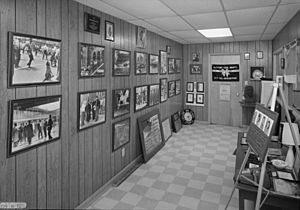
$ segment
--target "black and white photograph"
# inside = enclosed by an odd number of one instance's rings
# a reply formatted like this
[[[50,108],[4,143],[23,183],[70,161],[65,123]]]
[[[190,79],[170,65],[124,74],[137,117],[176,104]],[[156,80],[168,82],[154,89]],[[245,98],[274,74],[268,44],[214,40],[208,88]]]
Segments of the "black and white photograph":
[[[114,23],[113,23],[109,21],[105,20],[105,40],[114,42],[115,37],[114,32]]]
[[[146,85],[144,86],[139,86],[135,87],[134,102],[134,110],[135,112],[143,109],[147,107],[148,105],[148,86]]]
[[[175,59],[175,73],[181,73],[181,59]]]
[[[256,53],[257,59],[263,59],[263,51],[257,51],[257,55]]]
[[[130,74],[130,60],[131,55],[130,51],[115,49],[113,51],[113,76],[129,76]]]
[[[126,144],[130,142],[130,118],[127,118],[127,119],[117,122],[113,124],[113,151],[115,151],[120,148],[124,146]]]
[[[251,66],[250,69],[250,79],[253,80],[260,80],[264,77],[264,73],[265,73],[264,67],[260,66]]]
[[[204,93],[204,82],[197,82],[196,84],[197,88],[196,86],[196,92],[199,92]]]
[[[200,54],[198,53],[192,53],[192,61],[193,63],[197,63],[200,62]]]
[[[189,103],[194,103],[194,94],[192,93],[187,93],[186,96],[186,102]]]
[[[50,96],[48,97],[43,97],[24,99],[14,100],[10,101],[10,116],[11,116],[9,137],[8,142],[9,151],[8,152],[8,157],[22,151],[35,147],[42,144],[47,143],[60,138],[61,122],[61,96]]]
[[[19,33],[9,32],[9,45],[10,47],[8,75],[9,75],[9,86],[43,85],[60,83],[61,79],[60,69],[61,55],[60,51],[61,49],[61,41],[56,39],[52,39],[48,38],[22,34]]]
[[[168,85],[167,78],[161,78],[160,81],[160,101],[161,103],[167,101],[168,97]]]
[[[196,94],[196,104],[204,104],[204,96],[206,95],[202,94]]]
[[[202,74],[202,64],[190,64],[190,73],[193,74]]]
[[[189,92],[194,92],[194,82],[187,82],[186,91]]]
[[[147,74],[148,60],[148,58],[147,53],[139,52],[135,52],[135,73],[136,75]]]
[[[250,60],[250,53],[249,52],[245,52],[244,55],[244,60]]]
[[[106,120],[106,90],[97,90],[95,91],[91,91],[79,92],[78,95],[78,131],[92,127],[105,122]]]
[[[113,90],[113,118],[114,118],[130,113],[130,88],[125,88],[127,89],[119,89]]]
[[[105,47],[103,46],[96,45],[83,43],[79,43],[80,61],[80,71],[79,76],[80,78],[91,77],[100,77],[105,76],[104,54],[104,51]]]
[[[169,98],[174,96],[175,94],[175,81],[169,81],[168,84],[168,96]]]
[[[143,27],[139,26],[137,26],[137,34],[136,47],[138,48],[142,48],[142,49],[146,48],[147,34],[147,29]]]
[[[175,67],[175,59],[173,58],[168,58],[168,73],[170,74],[174,74],[176,70]]]
[[[167,52],[165,51],[160,50],[159,52],[159,56],[160,74],[167,74],[168,65]]]
[[[181,80],[176,80],[175,83],[175,95],[179,95],[181,92]]]
[[[152,84],[154,85],[149,85],[149,106],[153,106],[160,103],[160,88],[159,84]]]
[[[159,73],[158,69],[159,65],[159,56],[154,54],[149,54],[149,74],[157,74]]]

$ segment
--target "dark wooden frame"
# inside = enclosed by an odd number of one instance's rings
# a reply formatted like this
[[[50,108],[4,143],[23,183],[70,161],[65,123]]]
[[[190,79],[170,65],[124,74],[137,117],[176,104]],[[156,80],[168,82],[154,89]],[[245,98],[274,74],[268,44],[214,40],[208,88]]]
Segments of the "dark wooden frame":
[[[196,92],[204,93],[205,91],[204,86],[204,82],[197,82],[196,85]],[[202,90],[200,90],[199,86],[201,85],[202,86]]]
[[[105,20],[105,40],[113,42],[115,41],[115,30],[114,23],[109,21]],[[113,33],[112,38],[109,38],[107,33],[108,27],[110,24],[112,27],[112,35]]]
[[[41,146],[41,145],[50,143],[61,138],[61,127],[62,117],[61,113],[62,107],[62,95],[56,95],[52,96],[38,97],[23,99],[18,99],[9,101],[9,115],[8,124],[9,126],[7,132],[8,130],[7,149],[7,157],[11,157],[12,156],[29,150]],[[31,103],[34,104],[30,107],[33,107],[43,105],[38,102],[45,100],[51,100],[47,103],[43,103],[45,104],[49,104],[55,102],[54,98],[59,100],[59,123],[58,127],[59,127],[58,137],[55,137],[34,145],[26,147],[27,148],[20,149],[17,151],[12,152],[12,147],[13,139],[12,141],[13,136],[12,131],[13,133],[13,127],[14,121],[13,123],[14,117],[13,110],[14,104],[18,103],[18,104],[22,103],[22,104],[26,105],[26,101],[27,103]],[[46,131],[48,134],[48,129]],[[42,133],[44,134],[43,131],[42,129]],[[31,121],[34,119],[30,119]],[[25,120],[28,121],[28,119]],[[36,104],[35,106],[33,105]]]
[[[78,92],[77,103],[77,116],[78,116],[77,120],[77,124],[78,132],[83,130],[91,128],[97,126],[106,122],[107,115],[106,110],[107,112],[107,93],[106,89],[101,89],[103,90],[98,90],[88,91]],[[104,121],[101,121],[86,127],[81,128],[80,126],[81,118],[80,107],[81,109],[81,98],[80,100],[81,95],[92,93],[96,93],[98,92],[104,92],[105,94],[105,99],[104,116]],[[90,108],[93,109],[93,108],[94,107]]]
[[[135,51],[134,54],[134,63],[135,75],[142,75],[147,74],[148,70],[148,62],[149,64],[148,59],[148,54],[144,52]],[[146,62],[145,63],[145,68],[144,66],[145,72],[141,73],[138,73],[137,70],[137,55],[139,54],[143,54]]]
[[[168,84],[168,97],[170,98],[174,96],[175,96],[176,90],[175,83],[176,85],[175,80],[171,80],[173,81],[169,81]],[[171,94],[170,91],[172,91],[170,87],[173,83],[174,85],[172,86],[174,86],[173,90],[174,94]]]
[[[131,51],[127,50],[119,49],[113,49],[112,56],[112,76],[130,76],[131,64]],[[129,61],[128,73],[124,74],[116,74],[115,63],[115,55],[116,51],[121,52],[126,52],[129,57],[128,63]]]
[[[194,103],[194,93],[186,93],[186,103]],[[188,96],[191,95],[193,96],[193,100],[191,101],[188,100]]]
[[[142,85],[140,86],[136,86],[134,89],[134,112],[140,111],[147,108],[149,105],[149,90],[148,85]],[[137,105],[136,102],[137,102],[136,97],[137,88],[143,88],[141,87],[146,87],[147,91],[147,95],[146,99],[147,97],[147,102],[146,106],[142,107],[143,108],[137,109],[136,106]]]
[[[205,94],[201,93],[198,94],[197,92],[196,97],[196,104],[203,104],[204,106],[205,100]],[[200,96],[201,94],[203,98],[202,102],[200,101],[198,101],[198,96]]]
[[[101,18],[98,16],[85,12],[84,15],[84,31],[91,32],[91,33],[100,34]],[[92,29],[89,27],[89,23],[91,23],[91,22],[88,20],[92,18],[93,19],[92,24],[94,25],[95,23],[97,24],[96,27],[97,27],[96,29]]]
[[[175,74],[176,73],[175,62],[175,58],[168,58],[168,74]],[[173,69],[171,69],[171,65],[173,62]]]
[[[168,68],[168,59],[167,52],[162,50],[159,50],[159,74],[163,75],[167,74]],[[164,70],[166,70],[164,74],[162,71],[162,54],[165,53],[166,55],[166,61],[165,59],[166,63],[166,69]]]
[[[187,82],[186,88],[186,92],[194,92],[194,82]],[[193,90],[189,90],[189,84],[192,84]]]
[[[148,62],[149,66],[148,70],[149,68],[149,74],[159,74],[159,55],[155,54],[149,54]],[[150,60],[151,56],[157,57],[157,72],[153,73],[151,71],[151,58]]]
[[[202,64],[190,64],[190,74],[201,74],[202,76]],[[193,69],[194,66],[198,66],[200,68],[200,72],[194,72]]]
[[[265,67],[263,66],[250,66],[250,80],[261,80],[261,78],[259,79],[254,78],[253,75],[254,71],[257,70],[261,71],[263,75],[262,74],[262,79],[265,74]]]
[[[161,125],[162,123],[162,127],[163,129],[162,130],[164,138],[165,142],[166,141],[172,136],[171,121],[169,117],[165,118],[167,119],[162,120]],[[168,121],[168,128],[166,128],[170,130],[170,135],[166,138],[165,134],[164,125],[163,127],[164,122]]]
[[[161,78],[160,81],[159,86],[160,84],[160,103],[166,102],[168,99],[168,85],[167,78]],[[165,85],[166,83],[166,91],[167,89],[166,95],[166,99],[164,100],[162,100],[162,81],[166,81]]]
[[[112,139],[113,137],[112,146],[112,151],[114,152],[120,148],[124,146],[130,142],[130,138],[131,122],[130,117],[126,118],[120,121],[113,123],[112,128]],[[126,121],[127,121],[128,121],[128,141],[127,141],[122,144],[118,146],[114,145],[116,144],[116,125],[120,124]],[[127,124],[126,125],[127,127]]]
[[[115,118],[125,115],[130,113],[131,99],[131,88],[124,88],[122,89],[116,89],[112,91],[112,117]],[[116,115],[116,92],[118,91],[122,91],[120,90],[125,91],[129,91],[129,102],[128,107],[129,105],[129,110],[126,112],[122,114]]]
[[[148,92],[149,96],[148,99],[148,103],[149,107],[155,106],[156,105],[160,103],[160,84],[151,84],[150,83]],[[151,105],[150,103],[151,99],[151,86],[158,86],[158,95],[159,93],[158,97],[159,95],[159,100],[155,103]]]
[[[175,95],[177,95],[181,94],[181,80],[179,79],[177,80],[175,80]],[[179,83],[179,91],[176,90],[178,90],[177,87]]]

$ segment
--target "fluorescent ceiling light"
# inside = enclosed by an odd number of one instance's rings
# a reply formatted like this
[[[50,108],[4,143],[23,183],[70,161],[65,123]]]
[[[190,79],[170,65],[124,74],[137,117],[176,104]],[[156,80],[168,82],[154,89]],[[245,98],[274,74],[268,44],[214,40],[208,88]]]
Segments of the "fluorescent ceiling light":
[[[206,37],[209,38],[226,37],[231,37],[232,35],[232,34],[229,28],[218,28],[214,29],[210,29],[198,30],[198,32],[199,32]]]

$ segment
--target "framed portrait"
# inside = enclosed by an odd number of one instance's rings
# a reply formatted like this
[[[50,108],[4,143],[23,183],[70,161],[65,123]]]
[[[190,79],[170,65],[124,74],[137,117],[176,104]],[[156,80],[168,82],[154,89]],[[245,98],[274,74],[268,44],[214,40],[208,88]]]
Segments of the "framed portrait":
[[[106,90],[94,90],[96,91],[91,91],[79,92],[78,95],[78,131],[80,131],[100,124],[105,123],[106,119]]]
[[[202,76],[202,64],[190,64],[190,73],[193,74],[201,74]]]
[[[168,58],[168,73],[170,74],[174,74],[175,72],[175,59],[173,58]]]
[[[175,73],[181,73],[181,59],[175,59]]]
[[[167,45],[166,46],[166,51],[169,56],[171,53],[171,46]]]
[[[147,74],[148,60],[148,58],[147,53],[141,52],[135,52],[135,73],[136,75]]]
[[[175,83],[175,95],[179,95],[181,92],[181,81],[180,80],[176,80]]]
[[[149,86],[145,85],[143,86],[139,86],[135,87],[134,98],[134,111],[136,112],[141,110],[147,107],[148,105],[148,87]]]
[[[204,105],[204,96],[206,95],[202,94],[196,94],[196,104],[200,104]]]
[[[159,62],[160,70],[160,74],[167,74],[167,69],[168,65],[167,60],[168,62],[167,56],[167,52],[165,51],[160,50],[159,53]]]
[[[158,74],[159,60],[159,56],[154,54],[149,54],[149,74]]]
[[[251,66],[250,69],[250,79],[253,80],[262,80],[260,79],[264,77],[264,67],[258,66]]]
[[[186,96],[186,102],[189,103],[194,103],[194,94],[192,93],[187,93]]]
[[[60,54],[61,46],[61,40],[54,39],[43,37],[35,36],[12,32],[8,32],[9,40],[8,68],[9,84],[8,82],[9,87],[23,86],[34,85],[43,85],[56,84],[60,83],[61,79],[61,52]]]
[[[263,51],[257,51],[257,55],[256,53],[257,56],[257,59],[263,59]]]
[[[130,70],[131,52],[126,50],[114,49],[113,52],[113,76],[129,76],[130,74]]]
[[[130,118],[128,118],[117,122],[113,124],[113,144],[112,146],[113,152],[117,150],[125,145],[130,142]]]
[[[195,53],[197,52],[193,53],[192,54],[192,62],[195,63],[201,62],[200,61],[200,53]]]
[[[197,85],[196,90],[198,92],[204,93],[204,82],[197,82],[196,85]]]
[[[169,98],[174,96],[175,94],[175,81],[169,81],[168,84],[168,96]]]
[[[79,43],[79,55],[80,57],[79,62],[80,60],[79,78],[96,77],[101,77],[105,76],[104,52],[105,48],[104,46],[96,45],[93,44]]]
[[[55,95],[57,96],[52,96],[32,98],[25,99],[11,100],[9,104],[10,118],[8,138],[8,154],[7,152],[8,157],[29,149],[37,147],[42,144],[49,143],[60,138],[61,132],[61,95]]]
[[[194,82],[187,82],[186,91],[189,92],[194,92]]]
[[[143,27],[139,26],[137,26],[137,34],[136,38],[137,36],[136,47],[139,48],[144,48],[142,49],[146,48],[147,31],[147,29]]]
[[[168,87],[167,78],[161,78],[160,81],[160,101],[161,103],[167,101],[168,97]]]
[[[166,141],[172,136],[172,132],[171,127],[170,120],[171,119],[167,118],[166,119],[162,121],[162,127],[164,139]]]
[[[119,89],[113,90],[113,111],[113,118],[115,118],[130,113],[130,88],[127,88],[123,89]]]
[[[115,38],[114,23],[113,23],[109,21],[105,20],[105,40],[114,42]]]
[[[160,103],[160,88],[159,84],[151,84],[153,85],[149,85],[149,106],[153,106]]]
[[[93,33],[100,34],[100,24],[101,20],[100,17],[87,13],[84,13],[84,31],[90,32]]]
[[[250,52],[245,52],[244,55],[244,60],[250,60]]]

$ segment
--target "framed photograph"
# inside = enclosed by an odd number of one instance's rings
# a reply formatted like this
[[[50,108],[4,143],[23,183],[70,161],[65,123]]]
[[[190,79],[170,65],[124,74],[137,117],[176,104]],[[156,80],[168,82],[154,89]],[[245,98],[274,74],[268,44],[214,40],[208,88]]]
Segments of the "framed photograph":
[[[149,85],[149,106],[153,106],[160,103],[160,88],[159,84],[152,84],[154,85]]]
[[[148,58],[147,53],[139,52],[135,52],[135,73],[136,75],[147,74],[148,60]]]
[[[109,21],[105,20],[105,40],[114,42],[115,38],[114,23],[113,23]]]
[[[250,69],[250,79],[255,80],[261,80],[262,77],[263,79],[264,73],[264,67],[258,66],[251,66]]]
[[[100,24],[101,20],[100,17],[87,13],[84,13],[84,31],[90,32],[93,33],[100,34]]]
[[[61,46],[61,42],[60,40],[43,37],[29,35],[11,32],[8,33],[9,39],[9,44],[8,65],[9,87],[23,86],[34,85],[41,85],[56,84],[60,83],[61,79],[61,63],[61,52],[60,54]]]
[[[127,88],[123,89],[119,89],[113,90],[113,111],[113,118],[115,118],[130,113],[130,88]]]
[[[176,70],[175,69],[175,59],[173,58],[168,58],[168,73],[170,74],[174,74]]]
[[[113,152],[124,146],[126,144],[130,142],[130,118],[127,118],[127,119],[117,122],[113,124],[113,142],[112,149],[113,147]]]
[[[202,64],[190,64],[190,73],[193,74],[201,74],[202,76]]]
[[[175,95],[179,95],[181,92],[181,80],[176,80],[175,83]]]
[[[147,107],[148,105],[148,86],[146,85],[142,86],[139,86],[135,87],[134,108],[134,112],[139,111]]]
[[[149,54],[149,74],[158,74],[159,60],[159,56],[154,54]]]
[[[175,59],[175,73],[181,73],[181,59]]]
[[[192,53],[192,62],[195,63],[201,62],[200,61],[200,53]]]
[[[192,93],[187,93],[186,96],[186,102],[189,103],[194,103],[194,94]]]
[[[162,121],[162,127],[164,139],[166,142],[172,135],[170,120],[171,119],[167,118],[166,119]]]
[[[171,119],[172,127],[173,131],[176,133],[182,128],[182,124],[180,116],[180,111],[179,111],[175,112],[175,113],[171,115]]]
[[[167,60],[167,52],[165,51],[160,50],[159,53],[159,62],[160,70],[160,74],[167,74],[167,69],[168,65]]]
[[[8,156],[11,156],[23,151],[36,147],[43,144],[48,143],[60,138],[61,128],[61,94],[56,96],[40,97],[34,98],[22,99],[14,100],[10,101],[10,118],[8,138]]]
[[[175,81],[169,81],[168,84],[168,97],[170,98],[174,96],[175,94]]]
[[[196,85],[197,85],[196,90],[198,92],[204,93],[204,82],[197,82]]]
[[[144,48],[142,49],[146,48],[147,31],[147,29],[143,27],[139,26],[137,26],[137,34],[136,38],[137,36],[136,47],[139,48]]]
[[[194,82],[187,82],[186,91],[189,92],[194,92]]]
[[[169,56],[171,53],[171,46],[167,45],[166,46],[166,51]]]
[[[113,76],[129,76],[130,74],[130,69],[131,53],[130,51],[124,50],[114,49],[113,52]]]
[[[250,53],[249,52],[245,52],[244,55],[244,60],[250,60]]]
[[[79,92],[78,95],[78,129],[79,131],[98,125],[102,123],[105,123],[106,119],[106,90],[97,90],[95,91],[91,91]]]
[[[80,62],[79,77],[79,78],[96,77],[101,77],[105,76],[104,51],[105,47],[103,46],[95,45],[91,44],[79,43]]]
[[[257,59],[263,59],[263,51],[257,51]]]
[[[196,94],[196,104],[200,104],[204,105],[204,96],[206,95],[202,94]]]
[[[167,101],[168,97],[168,87],[167,78],[164,78],[160,79],[160,101],[161,103]]]

